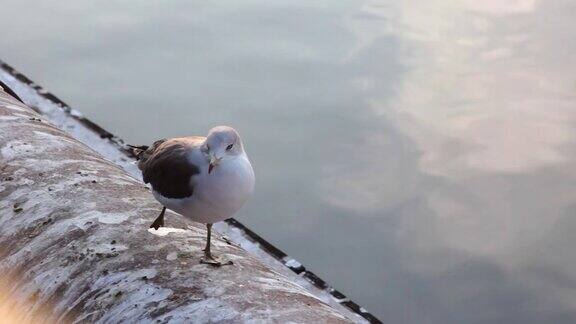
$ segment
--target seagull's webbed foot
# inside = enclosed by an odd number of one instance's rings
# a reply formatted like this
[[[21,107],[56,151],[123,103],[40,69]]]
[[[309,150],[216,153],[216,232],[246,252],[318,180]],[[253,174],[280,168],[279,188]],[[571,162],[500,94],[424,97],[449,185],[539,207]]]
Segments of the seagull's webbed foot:
[[[230,260],[226,261],[222,261],[217,258],[213,257],[211,253],[211,234],[212,224],[208,223],[210,224],[206,224],[207,228],[207,236],[206,245],[203,251],[204,251],[204,258],[200,259],[200,263],[207,264],[217,267],[219,267],[225,265],[231,265],[234,263]]]
[[[205,253],[204,257],[200,260],[200,263],[204,264],[208,264],[214,266],[214,267],[218,267],[226,265],[233,265],[233,262],[230,260],[224,261],[212,256],[210,253]]]
[[[166,208],[164,206],[161,212],[151,225],[150,228],[155,228],[153,229],[157,230],[161,227],[164,227],[164,215]]]

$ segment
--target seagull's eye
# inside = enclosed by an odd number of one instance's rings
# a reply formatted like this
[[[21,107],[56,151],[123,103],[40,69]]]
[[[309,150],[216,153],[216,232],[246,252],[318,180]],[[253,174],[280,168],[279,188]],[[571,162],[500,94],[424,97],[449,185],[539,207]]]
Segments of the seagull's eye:
[[[227,146],[226,149],[228,151],[232,149],[233,148],[233,144],[231,144]]]

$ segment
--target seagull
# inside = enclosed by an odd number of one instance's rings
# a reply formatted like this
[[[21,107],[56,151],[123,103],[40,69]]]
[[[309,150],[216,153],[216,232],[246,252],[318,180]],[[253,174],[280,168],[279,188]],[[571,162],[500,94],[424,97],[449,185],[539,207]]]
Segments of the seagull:
[[[255,183],[254,172],[238,132],[230,126],[218,126],[211,129],[206,137],[192,136],[157,140],[150,146],[130,146],[138,160],[138,166],[142,173],[144,182],[151,185],[153,196],[163,207],[159,215],[149,228],[157,229],[164,226],[164,215],[167,208],[193,221],[206,224],[207,230],[206,245],[201,263],[219,266],[232,262],[222,262],[211,254],[211,236],[212,224],[232,217],[244,204],[253,192]]]

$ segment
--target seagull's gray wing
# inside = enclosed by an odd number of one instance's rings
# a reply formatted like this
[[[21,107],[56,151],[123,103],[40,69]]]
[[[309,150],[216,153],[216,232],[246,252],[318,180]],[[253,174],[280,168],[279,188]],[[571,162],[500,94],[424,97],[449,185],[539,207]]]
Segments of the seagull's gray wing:
[[[190,180],[192,176],[200,173],[200,168],[190,161],[191,152],[199,147],[205,138],[202,137],[187,137],[157,141],[141,155],[140,161],[138,165],[142,171],[144,183],[151,183],[153,190],[167,198],[181,198],[190,197],[193,193],[194,189]]]

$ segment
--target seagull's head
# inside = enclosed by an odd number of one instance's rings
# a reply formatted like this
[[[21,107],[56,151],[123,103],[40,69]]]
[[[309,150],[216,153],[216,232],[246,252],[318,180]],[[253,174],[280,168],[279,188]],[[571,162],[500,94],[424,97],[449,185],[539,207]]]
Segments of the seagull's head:
[[[211,173],[214,168],[227,160],[233,159],[243,154],[244,152],[242,142],[239,134],[234,128],[227,126],[218,126],[211,129],[203,146],[203,150],[210,162],[208,172]]]

